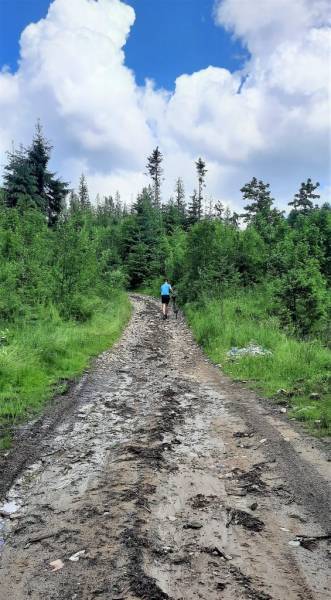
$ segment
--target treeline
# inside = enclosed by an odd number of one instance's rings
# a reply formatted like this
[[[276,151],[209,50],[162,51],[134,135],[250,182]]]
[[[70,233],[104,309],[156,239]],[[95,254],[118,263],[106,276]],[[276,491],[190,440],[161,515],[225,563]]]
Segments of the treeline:
[[[123,275],[114,269],[113,250],[114,242],[112,220],[105,222],[102,215],[103,209],[97,213],[91,206],[84,176],[82,175],[77,193],[69,189],[69,185],[48,169],[52,149],[38,124],[30,147],[11,152],[4,168],[3,186],[0,191],[0,320],[6,322],[19,318],[38,319],[39,308],[44,313],[44,307],[54,307],[61,317],[84,321],[91,316],[97,297],[109,296],[110,288],[123,286]]]
[[[188,198],[181,177],[174,183],[174,195],[166,202],[162,201],[163,156],[157,147],[147,159],[147,170],[152,183],[143,189],[132,206],[126,207],[118,194],[91,202],[86,181],[82,175],[77,192],[48,170],[51,148],[38,125],[31,147],[10,153],[4,171],[4,181],[1,193],[0,228],[0,319],[13,319],[20,315],[35,311],[38,306],[55,305],[65,317],[84,319],[89,317],[91,296],[109,294],[112,288],[124,285],[134,289],[154,284],[164,274],[177,283],[181,302],[203,301],[207,297],[222,297],[228,290],[265,284],[272,299],[268,311],[279,318],[281,325],[299,336],[317,336],[327,340],[330,311],[330,296],[328,292],[331,274],[331,208],[329,204],[317,205],[319,184],[307,179],[289,203],[288,215],[277,209],[268,184],[254,178],[240,189],[245,203],[242,215],[232,212],[219,201],[206,202],[204,195],[208,167],[200,157],[196,162],[196,187]]]

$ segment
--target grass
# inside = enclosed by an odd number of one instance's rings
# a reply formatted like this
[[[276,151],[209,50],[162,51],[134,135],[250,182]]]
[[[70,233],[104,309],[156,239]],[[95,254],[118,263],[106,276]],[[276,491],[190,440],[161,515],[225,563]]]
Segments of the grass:
[[[329,435],[331,430],[331,375],[330,371],[331,359],[331,351],[323,346],[319,341],[300,341],[282,331],[276,318],[269,316],[267,311],[268,301],[265,290],[240,291],[221,300],[208,300],[202,305],[187,304],[185,308],[188,321],[198,342],[212,360],[222,366],[222,370],[233,378],[247,381],[250,386],[275,402],[289,405],[289,416],[305,422],[317,436]],[[229,359],[226,353],[233,347],[243,347],[253,341],[271,351],[272,356],[245,356],[241,358]],[[318,394],[319,399],[311,399],[310,394]]]
[[[61,319],[55,309],[50,309],[31,322],[16,322],[3,329],[0,352],[0,448],[7,448],[10,443],[10,430],[12,426],[39,413],[51,397],[66,390],[68,381],[80,375],[88,364],[90,359],[111,346],[119,337],[130,315],[130,305],[126,294],[120,291],[113,294],[110,301],[96,300],[93,315],[88,321],[81,323]]]

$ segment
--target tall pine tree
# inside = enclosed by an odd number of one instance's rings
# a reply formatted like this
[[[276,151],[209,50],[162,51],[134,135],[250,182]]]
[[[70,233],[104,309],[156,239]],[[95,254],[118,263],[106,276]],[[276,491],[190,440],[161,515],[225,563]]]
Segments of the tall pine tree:
[[[203,190],[206,184],[205,183],[205,179],[207,171],[206,167],[206,163],[203,161],[201,157],[195,162],[198,178],[198,193],[197,197],[198,205],[198,209],[199,221],[201,217],[203,210],[202,211],[203,199]]]
[[[182,224],[185,222],[186,214],[185,191],[183,180],[179,177],[176,181],[175,186],[175,199],[174,199],[177,210],[180,223]]]
[[[37,206],[37,182],[30,163],[27,159],[25,152],[22,147],[19,151],[14,151],[8,154],[8,162],[4,168],[4,202],[7,207],[14,208],[18,206],[23,207]]]
[[[161,205],[161,185],[163,170],[162,166],[163,156],[159,149],[158,145],[147,159],[147,170],[152,180],[153,184],[153,204],[154,208],[160,209]]]
[[[320,183],[313,184],[312,180],[309,177],[306,182],[302,182],[299,192],[294,195],[293,201],[289,202],[289,206],[293,206],[293,209],[295,212],[299,212],[303,214],[308,214],[314,207],[313,200],[320,198],[320,195],[313,192],[319,187]]]
[[[191,201],[188,206],[188,221],[189,225],[192,225],[197,222],[201,219],[201,205],[199,202],[198,194],[196,189],[195,188],[192,195],[190,198]]]
[[[54,225],[57,221],[61,212],[64,207],[65,199],[68,193],[68,184],[55,176],[56,175],[48,170],[48,164],[50,159],[52,147],[49,142],[44,136],[40,122],[38,121],[36,127],[35,134],[33,138],[31,146],[27,150],[27,159],[29,163],[36,182],[37,191],[35,199],[36,203],[46,215],[47,221],[50,226]]]
[[[266,184],[261,180],[258,181],[256,177],[253,177],[251,181],[242,187],[240,191],[242,192],[244,201],[250,201],[244,208],[245,213],[241,215],[246,223],[254,223],[259,216],[269,220],[272,205],[274,200],[271,196],[270,188],[270,184]]]
[[[91,205],[89,196],[88,187],[85,175],[82,172],[79,182],[78,191],[78,195],[81,209],[85,209],[90,208]]]

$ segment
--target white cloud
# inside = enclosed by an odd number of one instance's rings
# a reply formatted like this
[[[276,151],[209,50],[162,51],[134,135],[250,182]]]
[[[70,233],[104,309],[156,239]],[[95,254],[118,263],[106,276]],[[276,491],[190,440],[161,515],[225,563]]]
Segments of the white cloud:
[[[271,182],[274,195],[283,202],[288,201],[304,178],[311,176],[327,186],[327,174],[330,161],[329,123],[330,97],[328,0],[222,0],[215,5],[215,19],[218,25],[227,28],[247,46],[251,56],[242,72],[232,73],[225,69],[211,66],[195,73],[178,76],[173,93],[158,88],[151,80],[141,87],[137,86],[134,75],[125,65],[125,43],[136,18],[133,9],[120,0],[54,0],[45,19],[27,27],[21,36],[21,59],[17,73],[0,72],[1,151],[10,148],[11,140],[26,143],[30,141],[35,120],[40,117],[55,147],[54,165],[63,176],[75,184],[82,169],[87,175],[92,193],[112,193],[118,188],[129,203],[146,180],[144,173],[147,156],[158,143],[165,157],[164,195],[172,193],[175,177],[182,175],[189,194],[194,186],[194,160],[201,154],[208,162],[208,192],[238,208],[240,186],[254,175]]]
[[[28,136],[23,122],[28,120],[31,136],[31,124],[40,116],[56,146],[60,145],[62,151],[68,150],[77,158],[87,158],[90,169],[108,172],[110,168],[119,168],[126,166],[137,169],[141,166],[146,147],[152,146],[154,141],[140,106],[140,94],[135,82],[133,73],[124,65],[124,53],[122,49],[134,20],[134,10],[118,0],[69,0],[56,0],[51,4],[47,17],[27,27],[21,37],[21,59],[18,74],[1,76],[1,81],[5,78],[10,81],[7,86],[16,84],[18,91],[17,95],[22,121],[14,133],[17,138],[23,137],[25,141]],[[12,106],[12,101],[7,93],[7,98],[2,94],[2,106]]]
[[[215,18],[217,23],[225,27],[243,40],[244,43],[253,54],[266,57],[273,53],[278,44],[291,40],[296,43],[313,27],[323,27],[330,23],[330,10],[329,0],[223,0],[217,0],[215,8]]]

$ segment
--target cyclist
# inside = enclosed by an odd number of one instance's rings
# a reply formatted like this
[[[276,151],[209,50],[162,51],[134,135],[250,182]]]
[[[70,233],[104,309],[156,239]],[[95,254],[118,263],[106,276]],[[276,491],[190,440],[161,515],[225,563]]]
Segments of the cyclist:
[[[163,320],[167,319],[168,313],[168,307],[170,299],[171,286],[167,279],[168,278],[166,278],[160,289],[161,293],[162,310],[163,314]]]

